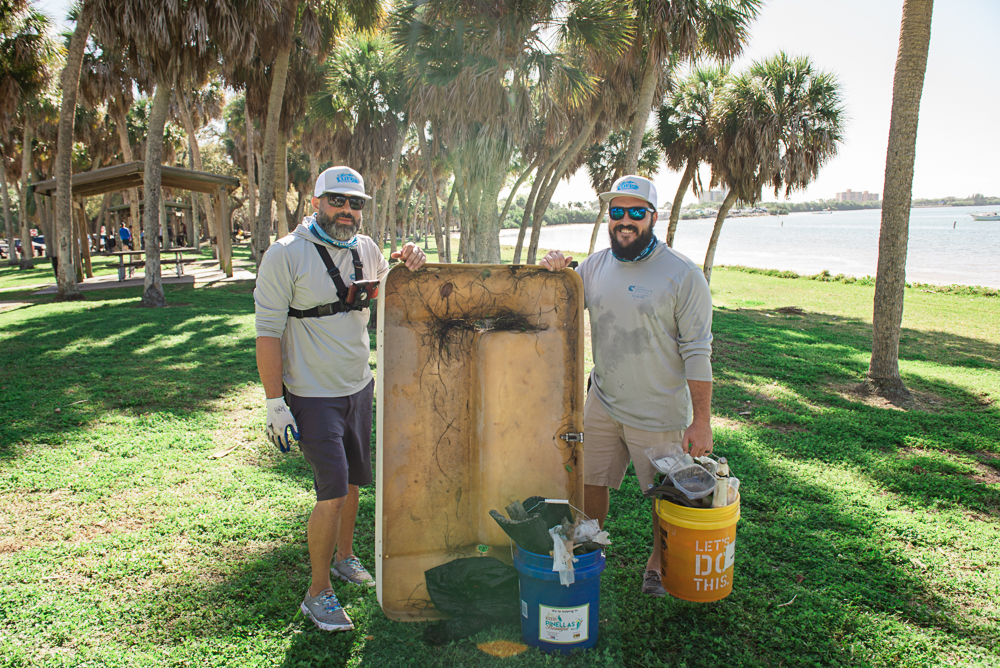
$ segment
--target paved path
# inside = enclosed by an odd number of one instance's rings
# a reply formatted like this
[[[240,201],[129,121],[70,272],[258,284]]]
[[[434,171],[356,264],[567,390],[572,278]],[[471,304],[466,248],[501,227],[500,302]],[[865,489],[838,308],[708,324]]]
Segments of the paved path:
[[[163,285],[186,284],[192,285],[197,284],[202,285],[221,282],[227,282],[255,280],[256,276],[251,272],[238,266],[234,266],[234,275],[229,279],[220,269],[216,260],[205,260],[185,265],[184,275],[178,278],[171,268],[161,273]],[[88,279],[78,285],[78,290],[83,291],[137,287],[143,286],[145,274],[138,272],[125,281],[117,281],[117,273],[103,275]],[[50,284],[34,293],[36,295],[57,294],[57,284]]]

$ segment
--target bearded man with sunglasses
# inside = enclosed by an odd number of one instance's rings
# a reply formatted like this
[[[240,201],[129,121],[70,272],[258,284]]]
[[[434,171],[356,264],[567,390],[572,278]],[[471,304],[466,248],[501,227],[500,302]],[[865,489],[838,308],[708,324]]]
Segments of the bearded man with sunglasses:
[[[655,457],[686,452],[696,457],[712,451],[710,416],[712,386],[711,351],[712,303],[708,284],[699,266],[658,240],[653,232],[657,217],[657,192],[651,180],[630,174],[615,181],[611,190],[599,196],[610,204],[608,225],[611,247],[587,257],[577,269],[584,282],[585,305],[590,315],[594,364],[584,415],[585,446],[584,456],[585,512],[603,526],[609,511],[609,487],[619,488],[631,460],[643,493],[654,485],[655,471],[646,450],[652,449]],[[642,593],[652,596],[663,596],[659,524],[653,512],[653,549],[645,568]],[[553,250],[539,262],[553,272],[567,267],[573,258]]]
[[[390,269],[377,243],[359,232],[364,205],[368,199],[360,173],[342,165],[325,170],[316,182],[312,204],[316,214],[305,219],[292,233],[271,245],[261,260],[254,293],[257,337],[256,348],[258,369],[266,395],[267,435],[282,452],[288,452],[294,437],[312,469],[317,500],[309,519],[307,533],[312,575],[311,583],[300,608],[321,630],[344,631],[354,628],[331,586],[331,576],[362,586],[374,586],[374,580],[354,554],[353,538],[359,500],[359,487],[372,483],[370,443],[372,428],[373,376],[369,368],[368,300],[377,294],[376,284]],[[410,271],[419,269],[427,259],[422,249],[409,242],[391,257],[400,258]]]

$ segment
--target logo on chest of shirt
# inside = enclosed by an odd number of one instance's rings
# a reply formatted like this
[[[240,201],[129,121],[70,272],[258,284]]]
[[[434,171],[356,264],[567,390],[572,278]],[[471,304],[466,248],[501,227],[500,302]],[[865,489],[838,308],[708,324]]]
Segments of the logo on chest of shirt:
[[[628,288],[629,296],[639,299],[644,299],[652,295],[652,290],[646,288],[641,286],[635,285],[629,285]]]

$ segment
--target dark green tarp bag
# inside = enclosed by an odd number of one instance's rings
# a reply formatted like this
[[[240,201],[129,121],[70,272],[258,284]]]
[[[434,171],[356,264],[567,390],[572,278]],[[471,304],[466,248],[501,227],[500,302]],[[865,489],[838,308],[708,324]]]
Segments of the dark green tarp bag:
[[[452,618],[434,623],[427,628],[424,635],[425,640],[435,645],[465,638],[493,625],[503,623],[519,623],[519,581],[516,569],[492,557],[473,557],[454,560],[425,572],[427,590],[436,609]]]

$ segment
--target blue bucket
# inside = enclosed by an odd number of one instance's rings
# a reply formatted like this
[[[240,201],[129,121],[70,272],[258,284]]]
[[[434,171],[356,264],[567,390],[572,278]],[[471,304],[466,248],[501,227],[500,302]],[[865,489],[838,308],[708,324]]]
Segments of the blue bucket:
[[[600,576],[605,567],[605,556],[602,549],[580,556],[574,564],[575,582],[568,586],[560,585],[558,572],[553,572],[553,557],[529,552],[517,547],[514,553],[514,565],[519,574],[522,637],[525,643],[546,652],[567,654],[576,649],[588,649],[595,646],[598,639],[600,588]]]

